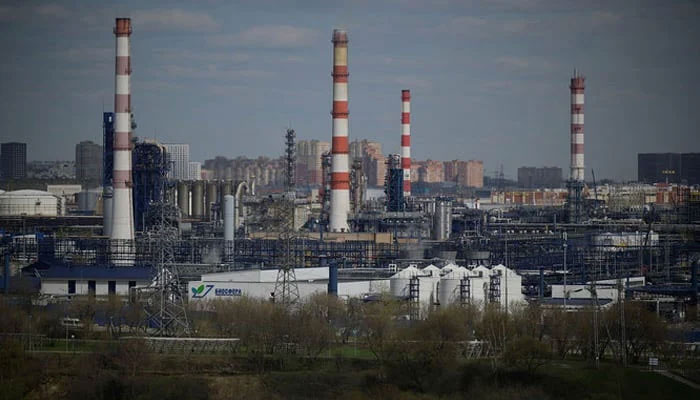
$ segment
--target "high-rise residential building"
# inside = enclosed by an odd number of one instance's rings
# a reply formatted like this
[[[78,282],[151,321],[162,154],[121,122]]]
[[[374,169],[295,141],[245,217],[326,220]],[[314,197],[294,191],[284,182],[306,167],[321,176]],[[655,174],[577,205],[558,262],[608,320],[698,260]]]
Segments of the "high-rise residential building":
[[[412,160],[411,169],[411,182],[434,183],[440,183],[445,181],[444,165],[442,161],[429,160],[425,161],[416,161]]]
[[[296,172],[297,184],[304,185],[320,185],[322,180],[321,165],[321,155],[325,152],[330,151],[331,143],[315,140],[301,140],[297,142],[297,170]]]
[[[255,159],[251,159],[244,157],[238,157],[234,159],[229,159],[225,157],[217,156],[215,159],[205,160],[202,170],[203,175],[207,171],[211,171],[211,179],[230,179],[236,181],[246,181],[251,182],[254,178],[257,185],[263,187],[267,186],[278,187],[285,184],[285,162],[284,158],[270,159],[266,157],[259,157]]]
[[[459,186],[479,188],[483,187],[483,162],[478,160],[452,160],[443,162],[444,174],[444,182],[452,182]]]
[[[26,143],[12,142],[7,143],[2,143],[0,146],[0,177],[5,180],[16,179],[22,179],[26,177]]]
[[[350,164],[355,159],[361,159],[364,174],[367,178],[367,185],[370,187],[380,187],[384,185],[386,174],[386,158],[382,153],[382,147],[381,143],[372,141],[365,140],[357,141],[350,142],[349,149],[350,156],[349,161]]]
[[[467,160],[467,166],[466,181],[464,186],[475,188],[483,188],[483,175],[484,171],[483,166],[483,161],[479,160]]]
[[[99,186],[102,180],[103,154],[103,147],[91,141],[83,141],[75,145],[75,176],[78,181],[89,186]]]
[[[638,155],[638,181],[646,183],[673,183],[700,184],[700,153],[642,153]]]
[[[520,167],[517,171],[518,186],[524,188],[560,188],[563,181],[562,170],[560,167]]]
[[[169,155],[172,164],[170,172],[168,174],[168,178],[184,180],[190,179],[190,167],[189,163],[190,151],[189,144],[164,144],[166,150]]]
[[[192,180],[201,180],[201,176],[202,168],[201,162],[194,162],[190,161],[189,164],[189,179]]]

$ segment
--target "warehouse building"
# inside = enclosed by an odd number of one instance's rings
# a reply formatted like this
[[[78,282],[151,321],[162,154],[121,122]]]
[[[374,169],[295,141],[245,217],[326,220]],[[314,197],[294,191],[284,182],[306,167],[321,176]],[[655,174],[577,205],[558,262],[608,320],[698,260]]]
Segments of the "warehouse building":
[[[153,269],[149,267],[138,267],[120,268],[96,266],[79,266],[67,267],[55,265],[48,266],[38,262],[24,269],[24,274],[38,278],[40,285],[40,294],[60,297],[85,295],[102,296],[114,295],[121,296],[127,296],[131,288],[149,286],[153,278]]]
[[[203,274],[200,281],[190,281],[188,285],[188,294],[190,301],[204,301],[220,299],[231,299],[244,296],[262,299],[273,300],[278,269],[249,269],[246,270],[207,274]],[[300,268],[295,270],[296,279],[301,301],[317,293],[328,293],[329,281],[329,267],[317,267],[315,268]],[[337,285],[337,295],[342,298],[360,298],[372,293],[379,293],[388,291],[388,280],[384,279],[376,280],[338,280]]]

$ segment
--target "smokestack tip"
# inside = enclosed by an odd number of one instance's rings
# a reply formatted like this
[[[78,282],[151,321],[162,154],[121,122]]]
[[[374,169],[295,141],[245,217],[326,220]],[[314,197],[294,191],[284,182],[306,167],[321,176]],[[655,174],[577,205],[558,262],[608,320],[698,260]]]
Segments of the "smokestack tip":
[[[132,32],[131,23],[131,19],[129,18],[116,18],[115,28],[114,29],[114,33],[117,35],[130,35]]]
[[[571,89],[584,89],[585,83],[585,76],[584,76],[576,69],[574,69],[574,73],[571,79]]]
[[[334,29],[333,31],[332,42],[335,43],[347,43],[348,41],[347,31],[343,29]]]
[[[411,94],[410,95],[410,90],[406,89],[405,89],[403,90],[402,91],[402,100],[406,101],[410,100]]]

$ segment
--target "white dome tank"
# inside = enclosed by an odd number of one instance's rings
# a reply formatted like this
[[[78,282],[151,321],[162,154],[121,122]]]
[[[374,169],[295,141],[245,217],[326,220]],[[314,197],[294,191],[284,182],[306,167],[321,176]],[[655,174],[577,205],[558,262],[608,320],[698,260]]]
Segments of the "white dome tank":
[[[435,304],[438,300],[438,294],[437,292],[438,284],[441,278],[441,269],[431,264],[421,270],[421,274],[419,278],[419,300],[421,304]]]
[[[412,265],[398,272],[390,278],[390,291],[392,295],[396,297],[407,298],[410,294],[410,290],[409,285],[412,278],[416,277],[420,274],[420,270]]]
[[[445,306],[460,302],[460,287],[462,279],[469,276],[469,272],[466,268],[453,265],[449,265],[443,268],[443,274],[438,285],[438,299],[441,306]]]

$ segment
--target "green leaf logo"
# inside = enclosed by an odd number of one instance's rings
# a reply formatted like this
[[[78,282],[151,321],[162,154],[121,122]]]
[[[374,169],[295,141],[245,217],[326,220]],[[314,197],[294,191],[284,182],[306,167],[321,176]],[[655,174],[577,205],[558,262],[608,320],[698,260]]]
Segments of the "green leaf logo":
[[[205,285],[203,284],[201,285],[197,288],[197,294],[201,294],[204,290],[205,289]]]

